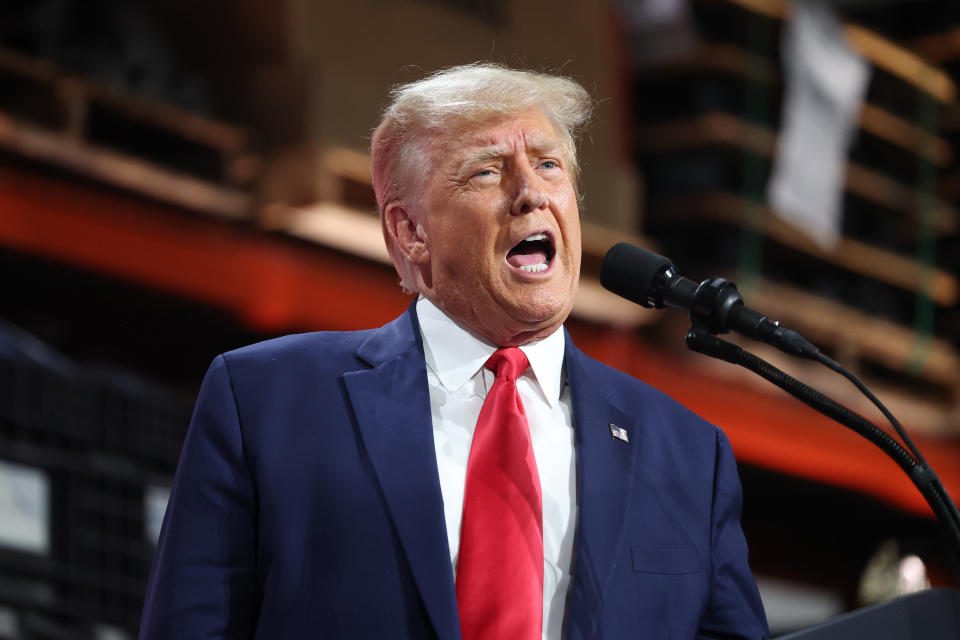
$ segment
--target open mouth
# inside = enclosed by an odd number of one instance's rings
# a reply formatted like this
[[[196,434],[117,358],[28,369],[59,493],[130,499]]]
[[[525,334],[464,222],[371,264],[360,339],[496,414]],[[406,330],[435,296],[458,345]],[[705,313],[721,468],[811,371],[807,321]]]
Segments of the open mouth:
[[[524,272],[535,273],[546,271],[549,267],[555,255],[555,250],[551,238],[544,232],[532,234],[520,242],[507,253],[507,262],[512,266]]]

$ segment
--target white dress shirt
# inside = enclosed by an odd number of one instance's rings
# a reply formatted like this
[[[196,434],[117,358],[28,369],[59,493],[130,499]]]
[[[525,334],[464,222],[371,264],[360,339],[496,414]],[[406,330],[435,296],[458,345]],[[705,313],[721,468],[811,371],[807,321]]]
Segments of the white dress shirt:
[[[559,329],[545,339],[520,347],[531,364],[516,384],[527,415],[540,479],[542,496],[544,569],[543,640],[557,640],[561,638],[571,564],[576,517],[575,459],[570,396],[563,369],[564,345],[563,331]],[[468,458],[475,426],[487,392],[494,380],[494,374],[482,366],[497,348],[461,327],[425,298],[421,297],[416,304],[424,346],[436,453],[452,567],[456,570]]]

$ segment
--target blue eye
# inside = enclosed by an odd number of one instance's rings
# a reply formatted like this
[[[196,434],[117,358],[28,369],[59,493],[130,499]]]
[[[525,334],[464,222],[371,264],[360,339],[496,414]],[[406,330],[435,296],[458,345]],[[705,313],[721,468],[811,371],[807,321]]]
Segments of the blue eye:
[[[541,163],[541,167],[547,169],[551,169],[558,168],[559,164],[555,161],[551,160],[548,160]]]

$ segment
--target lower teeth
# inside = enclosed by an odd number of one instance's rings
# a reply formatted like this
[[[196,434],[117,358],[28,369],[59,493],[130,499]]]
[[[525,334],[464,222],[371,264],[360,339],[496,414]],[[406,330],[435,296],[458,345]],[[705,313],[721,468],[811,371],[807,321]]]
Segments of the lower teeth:
[[[519,269],[528,272],[540,272],[546,270],[548,267],[548,265],[544,263],[539,264],[525,265],[519,267]]]

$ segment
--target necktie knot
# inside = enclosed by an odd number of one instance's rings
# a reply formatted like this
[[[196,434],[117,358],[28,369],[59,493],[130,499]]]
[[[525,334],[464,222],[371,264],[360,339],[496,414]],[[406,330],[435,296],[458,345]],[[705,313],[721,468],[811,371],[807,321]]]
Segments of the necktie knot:
[[[486,362],[485,367],[493,371],[497,378],[506,378],[515,382],[529,366],[529,362],[523,351],[516,347],[509,347],[507,348],[501,348],[495,351]]]

